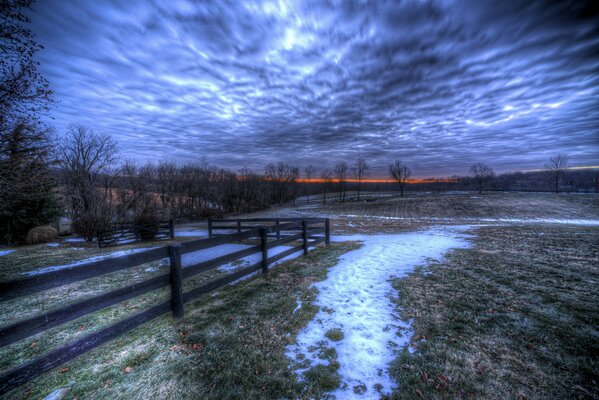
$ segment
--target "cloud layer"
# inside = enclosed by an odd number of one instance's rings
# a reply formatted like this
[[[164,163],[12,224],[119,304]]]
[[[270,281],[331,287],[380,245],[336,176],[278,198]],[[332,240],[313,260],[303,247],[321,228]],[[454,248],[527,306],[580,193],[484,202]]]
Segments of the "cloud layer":
[[[373,166],[371,176],[386,176],[386,165],[397,157],[409,163],[417,176],[464,174],[470,164],[483,160],[499,171],[542,167],[548,157],[563,150],[578,165],[598,165],[599,151],[599,21],[583,1],[566,2],[400,1],[384,2],[293,1],[249,2],[217,0],[213,2],[172,1],[156,2],[113,1],[108,2],[46,0],[37,2],[32,19],[38,41],[46,47],[40,54],[42,72],[48,78],[59,102],[52,113],[53,124],[60,130],[74,121],[111,133],[119,142],[124,156],[141,161],[167,158],[189,163],[205,155],[213,163],[234,169],[246,166],[259,171],[267,162],[281,160],[300,165],[331,166],[342,159],[350,163],[361,155]]]

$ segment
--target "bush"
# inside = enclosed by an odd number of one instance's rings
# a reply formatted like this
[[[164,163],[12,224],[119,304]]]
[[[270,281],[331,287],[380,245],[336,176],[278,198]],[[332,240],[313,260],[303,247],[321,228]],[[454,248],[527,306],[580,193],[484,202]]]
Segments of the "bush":
[[[33,244],[50,242],[54,240],[58,237],[58,232],[54,227],[47,225],[43,225],[45,226],[40,226],[32,228],[29,231],[26,238],[26,242],[29,244]]]
[[[136,217],[135,222],[135,228],[139,237],[143,240],[151,240],[155,237],[158,230],[159,220],[158,214],[154,208],[150,208],[148,209],[144,209],[140,215]]]
[[[109,230],[112,214],[110,207],[105,204],[99,204],[93,209],[83,212],[79,212],[74,215],[72,223],[73,230],[88,241],[92,241],[99,231]]]

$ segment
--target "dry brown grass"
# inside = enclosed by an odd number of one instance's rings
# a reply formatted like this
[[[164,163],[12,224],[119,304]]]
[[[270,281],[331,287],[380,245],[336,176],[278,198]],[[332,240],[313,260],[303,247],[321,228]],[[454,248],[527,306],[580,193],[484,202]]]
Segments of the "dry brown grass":
[[[478,229],[473,248],[453,251],[445,260],[395,282],[403,318],[413,319],[415,353],[404,352],[393,365],[392,372],[401,384],[391,398],[408,399],[420,397],[428,399],[470,398],[501,399],[560,399],[565,398],[590,399],[599,397],[599,293],[596,286],[599,281],[599,229],[586,227],[539,225],[533,226],[484,227]]]

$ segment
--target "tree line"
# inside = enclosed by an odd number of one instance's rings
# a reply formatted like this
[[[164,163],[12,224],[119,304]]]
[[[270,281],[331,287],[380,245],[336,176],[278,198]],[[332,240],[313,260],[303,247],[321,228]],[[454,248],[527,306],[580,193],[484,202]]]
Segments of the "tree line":
[[[349,190],[357,190],[357,201],[365,188],[373,189],[373,185],[367,182],[370,167],[365,159],[360,157],[352,163],[341,161],[332,168],[317,169],[310,165],[303,169],[283,162],[267,164],[262,174],[244,168],[234,171],[210,165],[205,158],[186,165],[167,160],[154,164],[139,165],[119,158],[117,146],[111,136],[81,125],[71,125],[61,136],[44,124],[41,118],[54,103],[53,94],[46,80],[39,72],[35,55],[41,48],[28,28],[32,0],[0,1],[0,83],[0,243],[21,243],[31,228],[49,223],[64,215],[71,216],[75,230],[89,240],[99,231],[118,221],[132,221],[142,224],[152,223],[160,219],[195,220],[206,216],[255,211],[272,205],[285,203],[301,194],[309,196],[319,191],[325,203],[328,195],[334,191],[338,201],[345,201]],[[397,159],[388,165],[388,176],[402,197],[407,188],[422,190],[504,190],[521,187],[536,188],[549,186],[558,192],[561,187],[572,188],[588,187],[589,178],[593,180],[592,187],[599,189],[599,175],[595,171],[568,171],[568,156],[561,154],[550,159],[544,171],[535,175],[518,173],[495,175],[492,168],[482,163],[474,164],[470,169],[471,176],[411,184],[412,171],[406,162]],[[300,177],[307,183],[300,186]]]

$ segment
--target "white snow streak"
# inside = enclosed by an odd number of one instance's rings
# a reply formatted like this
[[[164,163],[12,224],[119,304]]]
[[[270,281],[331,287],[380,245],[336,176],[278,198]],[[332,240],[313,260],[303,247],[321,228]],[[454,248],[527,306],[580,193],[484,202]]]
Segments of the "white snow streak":
[[[88,258],[77,261],[72,263],[61,265],[49,266],[37,269],[32,271],[22,273],[29,276],[37,275],[45,273],[72,267],[109,258],[119,257],[120,256],[133,254],[155,248],[156,247],[150,247],[148,248],[138,248],[134,249],[117,251]]]
[[[363,241],[363,246],[342,256],[338,265],[330,269],[326,280],[314,284],[320,292],[315,304],[321,308],[312,321],[297,335],[297,343],[287,347],[287,356],[295,360],[300,353],[310,360],[310,366],[329,363],[317,356],[321,349],[329,347],[335,348],[340,366],[341,386],[332,394],[338,399],[361,399],[380,398],[381,394],[388,394],[396,385],[387,372],[388,365],[399,351],[409,344],[410,324],[399,319],[389,298],[393,293],[390,278],[403,276],[416,266],[426,263],[428,258],[439,258],[450,249],[467,247],[466,235],[462,233],[467,227],[463,226],[433,228],[422,232],[385,235],[360,235],[332,238],[336,241],[353,240]],[[341,329],[345,337],[339,342],[330,341],[324,334],[332,328]],[[367,391],[361,395],[354,392],[354,387],[365,384]],[[302,373],[307,369],[298,369],[298,373]],[[379,392],[375,385],[381,387]]]
[[[446,217],[401,217],[379,216],[365,215],[343,214],[339,217],[354,218],[363,218],[371,220],[403,220],[422,221],[445,222],[466,222],[470,223],[474,222],[509,223],[540,224],[563,224],[589,226],[599,226],[599,220],[595,219],[575,219],[553,218],[490,218],[468,217]]]
[[[208,232],[204,230],[193,230],[190,229],[186,230],[176,230],[175,233],[175,237],[208,237]]]
[[[16,250],[0,250],[0,256],[8,255],[9,254],[15,251]]]

